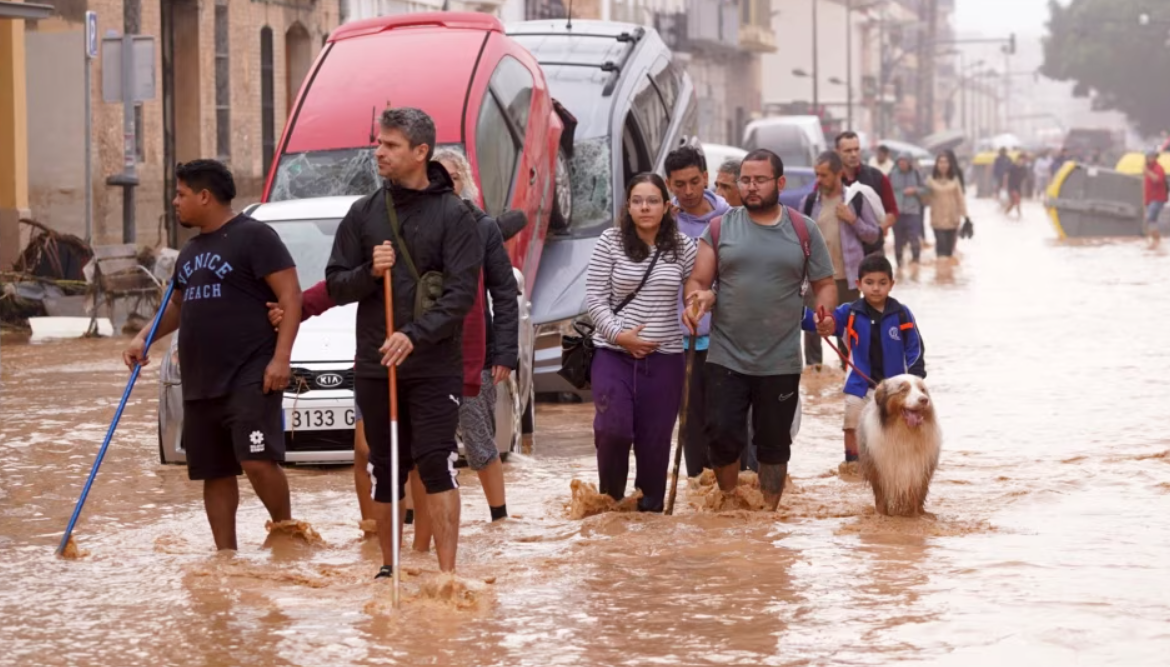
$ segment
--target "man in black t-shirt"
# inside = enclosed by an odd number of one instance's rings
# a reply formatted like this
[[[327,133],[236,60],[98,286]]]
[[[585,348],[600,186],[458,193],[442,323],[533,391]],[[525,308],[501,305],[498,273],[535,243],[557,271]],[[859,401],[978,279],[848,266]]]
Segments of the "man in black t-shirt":
[[[300,321],[301,293],[293,259],[274,229],[245,215],[236,215],[230,206],[236,190],[231,173],[219,161],[197,160],[176,167],[177,194],[173,202],[181,225],[200,230],[181,250],[174,272],[175,290],[157,329],[156,340],[182,327],[178,346],[184,402],[183,445],[186,450],[189,479],[204,481],[204,503],[217,549],[237,549],[235,518],[239,498],[237,476],[244,472],[276,523],[291,519],[288,483],[279,464],[285,459],[281,401],[290,376],[290,355]],[[128,367],[148,363],[144,328],[122,355]],[[275,333],[267,319],[267,302],[277,302],[287,315]]]

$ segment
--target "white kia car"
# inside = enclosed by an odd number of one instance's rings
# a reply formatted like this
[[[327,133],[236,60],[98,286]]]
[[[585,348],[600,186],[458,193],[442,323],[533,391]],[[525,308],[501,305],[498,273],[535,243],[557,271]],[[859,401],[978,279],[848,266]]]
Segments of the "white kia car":
[[[356,304],[333,308],[302,323],[292,353],[292,381],[284,396],[284,422],[287,462],[303,464],[349,464],[353,459],[355,416],[353,396]],[[337,227],[357,197],[348,196],[286,201],[256,205],[245,210],[249,215],[270,225],[280,236],[295,260],[300,284],[305,290],[322,280]],[[175,332],[161,366],[158,431],[160,462],[182,464],[187,461],[181,439],[183,412],[181,373],[176,344],[182,332]],[[503,458],[520,448],[521,424],[525,408],[530,404],[532,381],[531,363],[524,363],[498,390],[496,411],[497,446]],[[514,269],[520,289],[520,360],[532,359],[530,305],[523,291],[524,277]]]

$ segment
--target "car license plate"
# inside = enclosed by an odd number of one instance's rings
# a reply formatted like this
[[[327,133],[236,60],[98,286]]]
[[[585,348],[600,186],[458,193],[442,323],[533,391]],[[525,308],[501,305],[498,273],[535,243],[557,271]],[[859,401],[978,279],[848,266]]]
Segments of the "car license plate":
[[[286,431],[334,430],[339,429],[353,429],[356,421],[354,408],[297,408],[285,410],[284,425]]]

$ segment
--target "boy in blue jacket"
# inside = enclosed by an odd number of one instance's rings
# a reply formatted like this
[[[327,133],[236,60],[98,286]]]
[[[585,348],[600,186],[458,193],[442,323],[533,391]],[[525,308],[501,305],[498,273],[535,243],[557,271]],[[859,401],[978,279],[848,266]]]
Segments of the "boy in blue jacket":
[[[887,378],[906,373],[926,378],[922,339],[914,318],[908,307],[888,296],[895,283],[891,263],[881,255],[870,255],[860,263],[858,285],[863,297],[855,302],[838,306],[832,315],[821,316],[806,308],[801,328],[823,335],[834,335],[845,342],[845,352],[860,374],[847,366],[845,386],[845,462],[852,462],[858,459],[857,429],[863,407],[875,387]]]

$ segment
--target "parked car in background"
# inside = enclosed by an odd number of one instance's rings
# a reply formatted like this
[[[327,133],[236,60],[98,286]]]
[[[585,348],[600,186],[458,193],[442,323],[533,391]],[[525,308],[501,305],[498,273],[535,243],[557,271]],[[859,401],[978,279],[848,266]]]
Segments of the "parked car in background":
[[[352,463],[355,417],[353,392],[354,376],[356,304],[335,307],[302,323],[291,355],[292,380],[283,397],[286,462],[313,464]],[[324,279],[324,272],[337,228],[357,197],[343,196],[288,201],[256,205],[246,210],[249,215],[273,227],[294,258],[301,287],[306,289]],[[159,455],[162,463],[186,463],[182,440],[183,400],[177,346],[181,330],[171,336],[170,348],[161,363],[158,420]],[[497,446],[502,455],[519,449],[525,394],[532,381],[523,368],[499,386],[496,410]],[[521,331],[532,329],[525,293],[519,296]]]
[[[747,155],[748,151],[738,147],[717,144],[701,143],[701,149],[706,158],[709,180],[709,189],[714,190],[716,180],[720,166],[727,160],[733,158],[740,160]]]
[[[597,237],[614,223],[623,206],[626,183],[636,173],[661,170],[667,152],[694,138],[697,125],[697,105],[692,81],[686,73],[673,64],[671,52],[654,29],[626,23],[595,21],[574,21],[570,29],[565,20],[542,20],[508,24],[508,36],[532,53],[544,71],[551,93],[575,118],[570,169],[573,192],[571,214],[551,224],[532,294],[532,316],[537,328],[534,369],[536,392],[571,392],[585,397],[559,376],[562,335],[571,331],[572,322],[585,315],[585,274]]]
[[[816,185],[815,169],[806,167],[790,167],[785,165],[786,186],[780,195],[780,204],[800,210],[805,197],[815,189]]]
[[[438,145],[454,148],[466,154],[481,192],[480,207],[495,217],[512,208],[524,211],[529,225],[505,244],[524,293],[531,295],[550,224],[562,230],[572,214],[572,190],[568,180],[570,141],[562,141],[566,122],[550,95],[544,72],[530,52],[506,35],[499,19],[484,13],[439,12],[398,14],[344,24],[331,34],[301,88],[279,143],[263,201],[273,202],[314,197],[369,194],[381,186],[373,157],[380,113],[387,106],[421,108],[435,120]],[[533,355],[531,345],[520,350],[522,368],[526,368]],[[521,409],[531,412],[531,388],[526,384]],[[520,331],[521,345],[534,341],[531,332]]]
[[[767,149],[778,154],[786,166],[814,168],[816,157],[827,149],[827,141],[818,118],[814,116],[774,116],[755,120],[748,124],[744,131],[743,146],[746,150]]]

